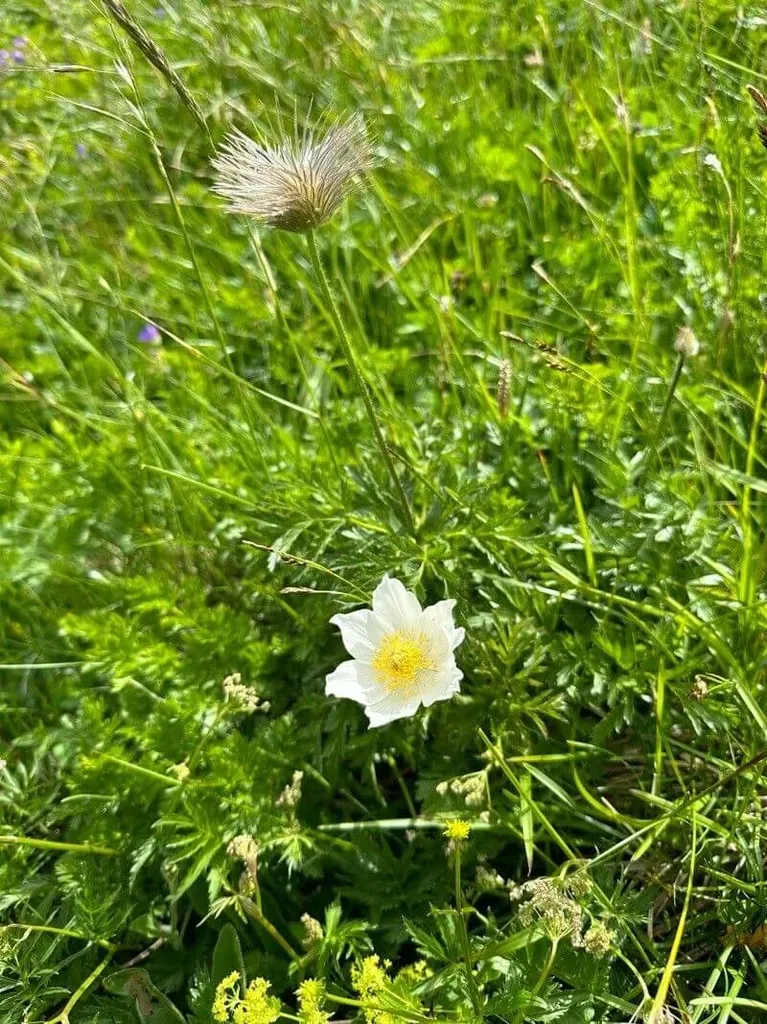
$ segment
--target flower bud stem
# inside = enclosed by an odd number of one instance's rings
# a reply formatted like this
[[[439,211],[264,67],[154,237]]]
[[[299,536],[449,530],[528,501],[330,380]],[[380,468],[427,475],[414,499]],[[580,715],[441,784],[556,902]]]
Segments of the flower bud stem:
[[[455,906],[458,919],[459,932],[464,954],[464,964],[468,989],[475,1015],[481,1019],[481,1002],[473,971],[473,960],[470,948],[466,918],[463,908],[463,902],[461,880],[461,843],[456,841],[454,856]]]
[[[514,1019],[514,1024],[523,1024],[526,1014],[527,1009],[531,1007],[548,979],[556,957],[558,941],[553,940],[546,961],[530,995],[527,1006],[522,1009]]]
[[[659,418],[657,430],[658,437],[660,437],[662,429],[672,401],[681,373],[685,360],[685,354],[679,353],[669,386],[664,405]]]
[[[300,963],[302,958],[277,930],[274,926],[265,916],[260,908],[254,902],[242,894],[240,897],[241,904],[245,912],[265,929],[271,937],[275,940],[294,962]]]
[[[405,525],[412,536],[416,536],[415,526],[407,497],[386,444],[370,391],[343,323],[318,251],[314,232],[310,230],[306,234],[312,267],[331,316],[337,336],[343,350],[346,361],[362,397],[376,441],[399,500]]]

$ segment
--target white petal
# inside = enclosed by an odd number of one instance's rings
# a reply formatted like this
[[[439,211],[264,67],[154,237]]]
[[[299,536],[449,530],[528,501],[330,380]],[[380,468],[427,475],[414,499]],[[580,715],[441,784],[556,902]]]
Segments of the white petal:
[[[364,666],[352,659],[339,665],[337,669],[326,677],[325,693],[329,696],[351,699],[365,705],[368,701],[368,692],[364,683],[370,679]]]
[[[450,649],[455,650],[465,638],[465,631],[463,627],[455,628],[453,618],[453,610],[456,602],[452,599],[438,602],[424,609],[423,617],[444,629],[450,638]]]
[[[455,662],[453,658],[445,665],[438,671],[430,674],[430,678],[424,680],[420,687],[422,704],[427,707],[438,701],[450,699],[455,693],[460,692],[460,681],[463,677],[462,671],[455,666]]]
[[[371,728],[379,727],[395,720],[406,717],[411,717],[418,710],[420,699],[418,694],[411,694],[405,697],[395,692],[388,694],[381,700],[364,708],[368,717]]]
[[[374,615],[368,608],[347,614],[336,614],[330,619],[330,623],[339,627],[345,648],[352,657],[369,660],[374,650],[374,642],[370,635],[370,625]],[[376,639],[379,633],[376,629]]]
[[[452,661],[452,653],[451,642],[453,630],[448,631],[438,622],[424,612],[421,617],[417,627],[418,631],[426,636],[428,645],[428,657],[436,669],[441,668],[443,663],[448,660]]]
[[[454,628],[453,615],[453,610],[457,601],[452,599],[441,601],[429,606],[424,609],[424,615],[437,622],[445,629],[449,631]]]
[[[374,592],[372,604],[374,614],[388,630],[415,627],[421,615],[421,607],[415,595],[407,590],[399,580],[390,578],[387,574],[383,579]]]

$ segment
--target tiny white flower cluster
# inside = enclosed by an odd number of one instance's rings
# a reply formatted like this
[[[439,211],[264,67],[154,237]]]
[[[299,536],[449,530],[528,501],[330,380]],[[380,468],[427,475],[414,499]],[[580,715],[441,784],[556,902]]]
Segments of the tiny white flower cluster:
[[[231,857],[242,861],[244,869],[239,882],[240,890],[246,894],[250,894],[258,889],[258,862],[259,846],[254,837],[248,834],[241,834],[234,837],[227,846],[227,854]]]
[[[474,883],[478,891],[486,892],[498,889],[502,889],[506,887],[506,880],[495,869],[488,867],[485,863],[480,862],[476,870]]]
[[[223,680],[223,689],[227,703],[231,705],[233,710],[237,712],[249,714],[256,712],[268,712],[270,708],[269,702],[263,702],[253,688],[242,684],[240,673],[235,672]]]
[[[450,782],[444,781],[439,783],[436,787],[436,792],[442,796],[447,795],[448,791],[462,797],[467,807],[480,807],[485,803],[486,795],[486,781],[485,772],[454,779]]]
[[[302,790],[302,781],[304,773],[301,771],[295,771],[292,777],[292,781],[285,787],[276,801],[277,806],[293,811],[297,806],[300,801]]]
[[[588,930],[583,937],[583,947],[584,951],[599,959],[607,955],[611,948],[614,940],[614,935],[602,921],[597,920],[592,922]]]
[[[304,935],[302,941],[304,948],[309,948],[315,945],[324,938],[324,931],[320,922],[307,913],[304,913],[300,919],[304,929]]]
[[[608,954],[614,942],[614,935],[603,921],[591,918],[587,931],[585,927],[588,917],[577,900],[585,898],[592,889],[591,880],[580,871],[567,878],[541,877],[511,888],[509,896],[512,902],[524,900],[519,909],[518,914],[521,924],[526,927],[536,925],[554,942],[569,936],[573,948],[582,950],[600,959]]]
[[[548,877],[542,877],[526,882],[510,891],[511,901],[524,900],[518,911],[519,920],[525,928],[537,924],[552,941],[557,941],[569,936],[574,947],[578,948],[582,946],[583,911],[579,904],[567,894],[560,882]]]
[[[657,1010],[650,1008],[643,1013],[643,1021],[647,1024],[675,1024],[677,1017],[668,1006],[662,1006]]]
[[[254,837],[248,834],[239,834],[230,841],[227,846],[227,854],[232,858],[241,860],[245,863],[253,862],[257,861],[259,847],[257,842]]]

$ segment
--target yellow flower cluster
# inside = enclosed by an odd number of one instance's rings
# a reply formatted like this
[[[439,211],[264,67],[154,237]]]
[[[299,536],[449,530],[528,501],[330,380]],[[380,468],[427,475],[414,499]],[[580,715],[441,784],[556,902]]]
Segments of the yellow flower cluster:
[[[300,984],[296,993],[299,1007],[298,1017],[302,1024],[328,1024],[331,1015],[322,1009],[322,1003],[325,993],[323,981],[316,979],[307,979]]]
[[[235,971],[222,980],[216,990],[212,1011],[213,1018],[222,1024],[274,1024],[280,1014],[281,1005],[279,999],[268,994],[269,982],[262,978],[257,978],[249,984],[243,997],[239,992],[239,974]]]
[[[383,966],[378,955],[374,955],[366,958],[352,968],[351,976],[353,985],[363,1004],[370,1003],[380,1006],[381,996],[386,990],[388,979],[385,971],[386,961]],[[363,1006],[363,1011],[367,1024],[397,1024],[397,1020],[393,1015],[382,1010],[368,1006]]]

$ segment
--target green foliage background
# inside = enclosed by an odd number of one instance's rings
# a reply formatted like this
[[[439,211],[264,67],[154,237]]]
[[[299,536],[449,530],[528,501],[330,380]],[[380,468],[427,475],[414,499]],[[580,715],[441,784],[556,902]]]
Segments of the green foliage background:
[[[5,765],[0,773],[0,1021],[138,1022],[141,1006],[103,978],[148,949],[140,967],[188,1021],[211,1024],[213,951],[227,921],[237,929],[248,976],[265,975],[289,1008],[297,980],[316,973],[348,996],[350,963],[374,949],[398,971],[422,956],[429,978],[398,982],[427,1014],[474,1017],[442,823],[457,813],[476,822],[462,862],[466,921],[483,1017],[569,1023],[629,1020],[659,988],[684,1021],[762,1021],[767,1004],[762,942],[765,914],[763,774],[766,753],[764,568],[765,159],[755,131],[761,117],[745,86],[763,84],[767,45],[760,13],[727,0],[600,3],[417,0],[129,3],[130,9],[200,103],[211,138],[97,2],[4,0],[0,47],[27,36],[27,61],[0,72],[0,727]],[[211,148],[229,129],[302,122],[313,111],[362,111],[375,136],[380,165],[370,184],[318,238],[341,308],[373,389],[418,525],[408,536],[309,264],[305,240],[231,218],[209,191]],[[358,705],[324,697],[324,677],[344,656],[329,616],[365,603],[386,571],[430,601],[452,596],[468,636],[458,655],[465,677],[460,697],[373,732]],[[611,928],[614,948],[601,960],[562,945],[542,975],[550,944],[520,923],[506,891],[477,882],[478,865],[512,883],[578,866],[595,882],[586,910]],[[263,914],[300,962],[238,904],[238,869],[225,847],[240,832],[257,836]],[[234,716],[222,705],[222,678],[235,671],[271,705],[268,713]],[[701,339],[663,418],[682,323]],[[487,788],[479,805],[437,785],[478,772]],[[295,770],[305,773],[296,812],[276,802]],[[326,939],[304,952],[301,916],[322,921]],[[511,365],[510,408],[501,415],[496,387],[503,359]],[[160,347],[136,341],[147,319],[164,331]]]

